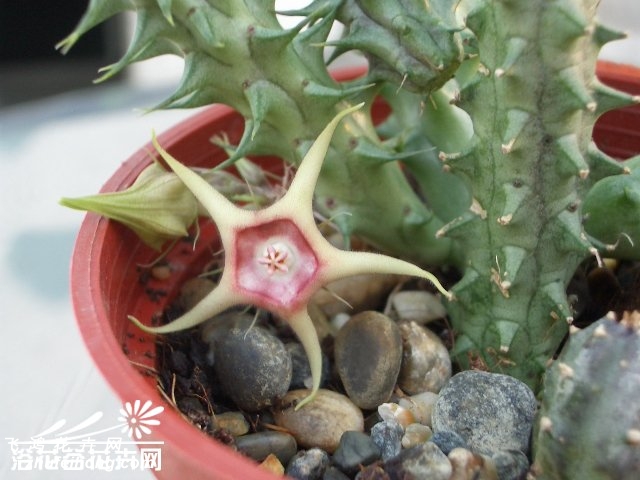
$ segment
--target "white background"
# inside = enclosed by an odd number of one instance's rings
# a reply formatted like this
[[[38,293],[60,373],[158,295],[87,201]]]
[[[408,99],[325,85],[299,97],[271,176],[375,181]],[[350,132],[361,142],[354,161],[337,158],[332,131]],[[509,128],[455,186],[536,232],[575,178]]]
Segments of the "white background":
[[[90,90],[63,95],[0,111],[0,327],[0,366],[2,373],[0,401],[0,478],[87,478],[86,474],[74,475],[70,473],[44,474],[11,471],[11,459],[5,436],[26,440],[62,418],[70,424],[78,423],[97,411],[104,411],[105,418],[116,418],[120,404],[94,367],[79,337],[70,305],[68,286],[68,268],[74,237],[82,218],[80,213],[62,208],[56,203],[61,196],[78,196],[96,192],[122,161],[148,140],[151,128],[162,131],[194,112],[190,111],[159,112],[144,116],[134,110],[154,103],[140,92],[156,92],[158,101],[180,77],[181,65],[180,60],[163,58],[136,66],[129,85],[99,91]],[[603,58],[640,65],[640,2],[625,0],[603,0],[600,13],[603,23],[630,32],[629,39],[607,46]],[[148,473],[101,475],[105,478],[146,479],[151,477]]]

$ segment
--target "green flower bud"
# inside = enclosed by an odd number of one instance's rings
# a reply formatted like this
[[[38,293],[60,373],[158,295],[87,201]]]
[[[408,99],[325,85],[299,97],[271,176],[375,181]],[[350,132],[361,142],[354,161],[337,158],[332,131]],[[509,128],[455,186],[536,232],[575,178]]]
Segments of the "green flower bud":
[[[175,173],[167,171],[155,161],[143,170],[134,183],[127,189],[119,192],[105,193],[78,198],[62,198],[60,204],[75,209],[94,212],[121,223],[132,229],[144,243],[158,251],[166,241],[187,235],[187,229],[197,219],[198,203],[193,195]]]

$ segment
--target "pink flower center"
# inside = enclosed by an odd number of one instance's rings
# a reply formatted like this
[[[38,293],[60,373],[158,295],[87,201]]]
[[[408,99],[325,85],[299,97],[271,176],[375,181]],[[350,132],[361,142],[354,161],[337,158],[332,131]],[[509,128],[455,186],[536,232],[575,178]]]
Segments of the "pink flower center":
[[[238,231],[235,240],[235,282],[238,288],[251,298],[257,306],[274,310],[291,310],[305,303],[311,293],[309,287],[317,273],[319,265],[318,259],[304,236],[291,220],[283,219],[267,222],[263,224],[246,228]]]
[[[258,263],[266,266],[269,274],[273,274],[276,272],[281,272],[285,273],[288,272],[288,267],[286,262],[289,252],[285,245],[279,244],[269,244],[266,248],[263,254],[262,258],[258,259]]]

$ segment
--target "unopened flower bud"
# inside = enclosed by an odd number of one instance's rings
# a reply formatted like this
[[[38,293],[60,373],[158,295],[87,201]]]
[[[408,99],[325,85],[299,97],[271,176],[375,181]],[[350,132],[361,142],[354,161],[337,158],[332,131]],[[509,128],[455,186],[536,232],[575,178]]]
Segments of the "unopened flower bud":
[[[166,170],[155,162],[143,170],[134,183],[127,189],[119,192],[105,193],[72,199],[63,198],[60,203],[66,207],[94,212],[124,224],[133,230],[141,239],[146,244],[158,251],[166,241],[187,235],[187,229],[197,219],[198,203],[193,195],[175,173]]]

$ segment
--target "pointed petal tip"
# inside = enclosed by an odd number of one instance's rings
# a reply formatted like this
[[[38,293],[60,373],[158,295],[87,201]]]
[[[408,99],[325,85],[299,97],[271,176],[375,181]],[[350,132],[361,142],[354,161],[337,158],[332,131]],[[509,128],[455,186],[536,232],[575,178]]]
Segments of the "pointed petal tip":
[[[172,333],[187,329],[197,325],[197,323],[193,323],[179,322],[175,320],[170,323],[156,327],[148,326],[142,323],[142,322],[132,315],[128,315],[127,318],[138,328],[147,333],[154,334],[154,335]]]
[[[141,323],[137,318],[132,315],[128,315],[127,318],[137,327],[145,332],[150,333],[157,333],[153,331],[156,329],[149,327]]]
[[[294,407],[294,411],[297,411],[314,400],[317,395],[318,391],[318,388],[314,387],[314,389],[303,399]]]
[[[318,392],[320,387],[322,372],[322,353],[316,329],[306,309],[303,309],[293,314],[286,320],[289,325],[298,338],[306,353],[312,376],[312,388],[309,395],[296,405],[295,410],[299,409],[313,400]]]

